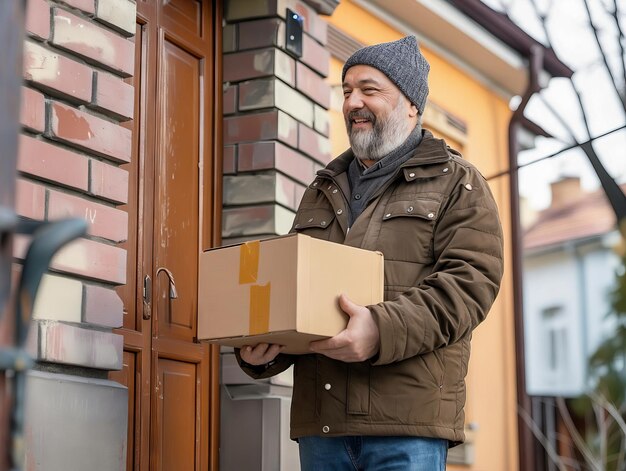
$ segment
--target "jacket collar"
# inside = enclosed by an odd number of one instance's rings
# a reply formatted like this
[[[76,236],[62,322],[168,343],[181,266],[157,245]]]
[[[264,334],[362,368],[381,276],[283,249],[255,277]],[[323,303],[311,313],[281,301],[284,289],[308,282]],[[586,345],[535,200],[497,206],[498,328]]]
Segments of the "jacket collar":
[[[430,131],[424,130],[422,139],[414,151],[412,156],[399,167],[404,171],[406,177],[411,174],[411,169],[428,165],[446,162],[452,159],[453,157],[444,140],[435,138]],[[350,163],[355,157],[351,149],[348,149],[328,164],[325,168],[318,171],[316,175],[334,177],[347,171]]]

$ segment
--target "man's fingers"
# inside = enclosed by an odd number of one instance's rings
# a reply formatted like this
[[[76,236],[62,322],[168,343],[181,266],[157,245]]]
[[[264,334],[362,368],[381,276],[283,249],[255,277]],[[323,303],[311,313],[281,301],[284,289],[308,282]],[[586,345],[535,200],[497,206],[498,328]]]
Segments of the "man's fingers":
[[[260,365],[265,364],[273,360],[282,350],[283,346],[275,344],[260,343],[254,346],[246,345],[241,348],[240,353],[243,360],[248,363],[255,365]]]
[[[351,317],[355,312],[355,310],[356,304],[351,301],[346,294],[341,294],[339,298],[339,304],[342,310]]]

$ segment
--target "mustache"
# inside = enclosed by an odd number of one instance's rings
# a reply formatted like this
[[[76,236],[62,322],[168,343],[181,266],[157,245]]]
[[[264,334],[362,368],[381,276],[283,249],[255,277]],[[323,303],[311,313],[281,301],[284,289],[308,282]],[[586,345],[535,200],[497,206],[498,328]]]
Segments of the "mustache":
[[[350,122],[355,119],[366,119],[372,122],[373,123],[375,123],[376,119],[375,115],[368,110],[355,110],[357,111],[352,111],[348,113],[348,119]]]

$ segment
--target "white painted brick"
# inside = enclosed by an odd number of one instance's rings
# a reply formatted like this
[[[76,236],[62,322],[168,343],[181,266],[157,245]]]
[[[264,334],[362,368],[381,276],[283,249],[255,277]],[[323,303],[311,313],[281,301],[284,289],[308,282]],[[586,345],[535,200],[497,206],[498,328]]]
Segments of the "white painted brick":
[[[74,322],[81,322],[82,299],[82,283],[78,281],[58,276],[44,275],[37,294],[33,311],[33,319],[41,319]]]
[[[136,4],[130,0],[98,0],[96,11],[96,19],[110,26],[128,36],[135,35],[136,19]]]
[[[108,332],[96,331],[52,321],[38,321],[39,326],[38,347],[39,355],[37,359],[46,362],[66,364],[106,370],[118,370],[122,369],[123,343],[123,336]]]

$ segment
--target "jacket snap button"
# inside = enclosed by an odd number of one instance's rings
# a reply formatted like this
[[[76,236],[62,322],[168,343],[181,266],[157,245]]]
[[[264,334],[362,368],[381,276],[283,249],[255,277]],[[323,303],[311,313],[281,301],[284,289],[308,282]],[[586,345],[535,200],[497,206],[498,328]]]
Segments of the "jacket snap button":
[[[330,429],[330,427],[325,425],[325,426],[322,427],[323,434],[324,433],[329,433]]]
[[[468,184],[465,185],[465,188],[468,190],[472,190],[472,185],[468,183]]]
[[[331,192],[334,194],[335,194],[339,191],[336,189],[335,189]]]
[[[446,173],[449,171],[449,167],[448,169],[447,167],[443,169],[443,172]]]
[[[330,190],[332,189],[332,185],[330,185],[330,187],[329,185],[327,189]]]
[[[338,215],[340,215],[344,212],[343,211],[342,209],[338,209],[337,212]]]
[[[391,217],[391,213],[388,213],[387,215],[386,213],[384,217],[387,218]]]
[[[310,218],[308,221],[309,223],[313,222],[314,218]]]
[[[325,390],[327,390],[327,391],[331,389],[331,387],[332,387],[330,383],[326,383],[324,386]]]
[[[410,173],[409,176],[410,178],[414,178],[415,177],[415,173]]]
[[[313,185],[315,188],[318,184],[318,182],[314,182]]]
[[[322,221],[320,224],[323,226],[324,226],[328,223],[326,221]]]
[[[434,218],[434,213],[429,213],[428,216],[428,218],[432,218],[430,219]]]
[[[410,213],[413,212],[414,208],[411,206],[409,206],[406,211],[408,212],[406,213]]]
[[[297,228],[301,225],[299,224],[295,224],[295,226],[293,227]]]

